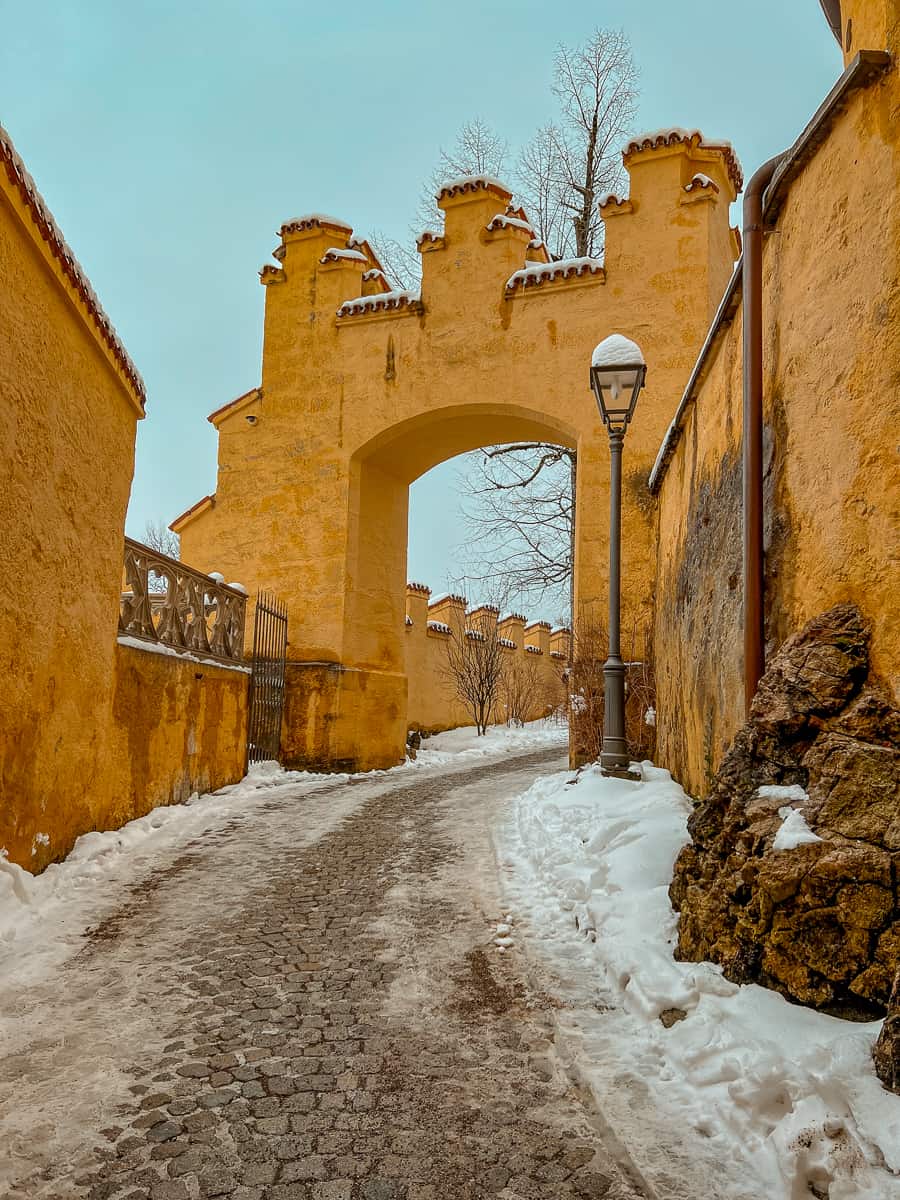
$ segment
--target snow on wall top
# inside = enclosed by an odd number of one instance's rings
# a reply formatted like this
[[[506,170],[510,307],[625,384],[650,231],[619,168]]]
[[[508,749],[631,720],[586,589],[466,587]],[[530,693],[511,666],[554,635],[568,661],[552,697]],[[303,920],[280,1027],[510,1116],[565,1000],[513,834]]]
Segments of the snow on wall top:
[[[419,291],[401,290],[395,290],[352,299],[343,302],[337,311],[338,317],[346,317],[389,310],[406,308],[420,304],[420,295]]]
[[[417,246],[420,246],[427,242],[434,242],[439,240],[443,237],[442,233],[432,230],[425,230],[417,236],[416,241]]]
[[[420,582],[411,581],[407,583],[407,590],[424,594],[430,595],[431,589],[426,585]]]
[[[533,240],[537,237],[533,228],[529,222],[512,215],[497,213],[489,222],[486,227],[488,231],[493,231],[504,228],[511,227],[517,228],[527,232]]]
[[[447,600],[452,601],[457,604],[466,604],[467,600],[465,596],[457,593],[440,593],[433,598],[429,606],[432,607]]]
[[[689,183],[685,185],[684,190],[689,193],[698,188],[706,189],[711,188],[714,192],[718,193],[720,189],[711,178],[703,173],[698,172],[694,175]]]
[[[740,163],[730,142],[720,139],[714,140],[705,138],[699,129],[687,129],[680,127],[669,127],[639,134],[629,140],[623,151],[625,155],[647,149],[652,149],[679,144],[688,144],[700,148],[720,151],[725,159],[729,176],[737,191],[741,190],[743,183],[743,175]]]
[[[360,262],[365,264],[369,263],[366,255],[355,249],[346,249],[338,247],[330,247],[325,252],[320,260],[321,263],[340,261],[345,261]]]
[[[637,343],[618,333],[609,336],[599,343],[595,348],[592,355],[592,367],[621,366],[628,366],[646,363],[643,354]]]
[[[506,291],[513,291],[517,288],[538,285],[560,278],[580,277],[584,274],[602,275],[604,269],[601,260],[588,257],[582,257],[546,263],[527,261],[525,268],[514,272],[506,282]]]
[[[0,124],[0,160],[12,184],[16,186],[42,236],[61,265],[64,272],[86,305],[98,329],[132,386],[143,410],[146,400],[146,388],[142,378],[99,300],[87,276],[64,237],[49,208],[16,150],[8,132]]]
[[[362,278],[364,282],[380,280],[386,280],[384,273],[380,268],[373,268],[364,272]]]
[[[490,175],[474,175],[470,176],[461,176],[442,185],[436,196],[437,201],[466,193],[482,190],[492,190],[499,191],[507,199],[511,198],[512,192],[501,181]]]
[[[598,199],[598,205],[601,209],[613,204],[620,206],[627,203],[627,197],[622,197],[613,191],[601,193]]]
[[[549,630],[553,629],[549,622],[542,620],[537,620],[530,623],[526,626],[526,631],[535,628],[543,628]]]
[[[311,213],[292,218],[284,222],[279,230],[282,237],[286,233],[303,231],[307,229],[325,226],[352,232],[352,226],[339,218],[320,213]]]
[[[449,626],[442,622],[434,620],[428,620],[427,625],[427,629],[438,632],[450,635],[452,631]]]

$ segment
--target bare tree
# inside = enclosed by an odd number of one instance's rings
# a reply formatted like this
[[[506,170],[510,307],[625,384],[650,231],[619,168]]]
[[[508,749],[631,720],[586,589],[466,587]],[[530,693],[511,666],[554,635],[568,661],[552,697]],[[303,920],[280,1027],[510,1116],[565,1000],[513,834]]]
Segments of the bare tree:
[[[500,699],[508,725],[523,726],[541,704],[541,680],[535,657],[526,653],[523,661],[516,655],[509,654],[505,657],[500,686]]]
[[[466,616],[465,629],[454,632],[447,644],[447,672],[459,699],[472,717],[479,736],[484,734],[497,705],[504,665],[504,649],[499,639],[497,624],[499,609],[491,606],[484,606]]]
[[[421,278],[421,262],[414,241],[424,230],[440,231],[443,227],[443,215],[436,202],[441,187],[454,178],[473,175],[501,176],[509,158],[509,144],[477,116],[461,125],[451,148],[440,148],[437,164],[422,189],[410,234],[409,244],[404,244],[380,232],[371,238],[393,287],[414,288],[419,286]]]
[[[170,530],[163,522],[147,521],[144,532],[144,544],[153,550],[174,559],[180,559],[180,540],[178,535]]]
[[[628,38],[622,30],[597,29],[586,43],[572,48],[560,44],[555,58],[553,91],[560,107],[559,119],[541,128],[520,154],[517,173],[520,197],[553,258],[596,256],[602,248],[603,225],[597,208],[601,194],[615,190],[622,183],[621,144],[632,123],[636,111],[638,75]]]
[[[527,598],[531,605],[551,597],[569,607],[569,626],[572,622],[572,576],[574,550],[576,451],[549,443],[533,442],[486,448],[469,456],[460,482],[463,492],[463,514],[467,525],[468,573],[479,585],[502,589],[508,594]]]

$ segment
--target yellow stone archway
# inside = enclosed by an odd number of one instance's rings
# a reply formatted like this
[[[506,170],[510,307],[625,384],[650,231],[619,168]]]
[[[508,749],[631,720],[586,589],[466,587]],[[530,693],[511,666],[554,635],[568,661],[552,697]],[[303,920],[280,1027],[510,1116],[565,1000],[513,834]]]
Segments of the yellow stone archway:
[[[587,382],[591,349],[605,335],[617,330],[641,343],[648,363],[648,384],[627,443],[623,604],[627,614],[648,618],[655,562],[654,516],[643,486],[737,254],[727,211],[740,186],[740,169],[729,147],[677,129],[635,141],[624,152],[631,196],[605,199],[606,242],[604,264],[590,259],[551,263],[505,186],[488,178],[456,180],[440,193],[446,229],[421,237],[422,294],[390,291],[372,249],[339,220],[316,214],[285,223],[274,265],[262,269],[267,298],[261,385],[210,416],[219,433],[218,490],[173,522],[186,562],[283,596],[290,612],[288,695],[282,746],[287,764],[337,769],[386,767],[402,759],[406,730],[404,622],[408,488],[425,470],[464,451],[498,442],[540,439],[578,448],[576,611],[604,613],[609,471],[606,438]]]

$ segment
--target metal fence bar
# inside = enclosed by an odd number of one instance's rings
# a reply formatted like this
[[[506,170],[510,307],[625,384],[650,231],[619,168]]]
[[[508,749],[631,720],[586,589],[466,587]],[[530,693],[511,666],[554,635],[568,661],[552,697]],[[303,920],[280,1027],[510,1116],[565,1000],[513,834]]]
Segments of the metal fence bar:
[[[270,593],[260,593],[257,598],[254,620],[254,637],[249,707],[247,764],[279,758],[281,726],[284,704],[287,634],[287,613],[285,605]]]

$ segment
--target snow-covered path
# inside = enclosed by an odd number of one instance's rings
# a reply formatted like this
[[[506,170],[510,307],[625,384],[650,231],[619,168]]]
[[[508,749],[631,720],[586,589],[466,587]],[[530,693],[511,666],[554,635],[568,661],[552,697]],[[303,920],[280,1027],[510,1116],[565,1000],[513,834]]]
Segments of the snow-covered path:
[[[177,1200],[219,1195],[248,1200],[425,1200],[430,1197],[608,1197],[612,1200],[652,1196],[588,1099],[572,1087],[553,1050],[553,998],[540,990],[521,956],[497,945],[516,941],[496,928],[506,924],[490,833],[493,820],[541,773],[562,766],[558,737],[556,750],[509,746],[498,754],[357,781],[278,782],[232,813],[140,853],[122,854],[87,893],[67,893],[70,916],[45,908],[60,936],[10,942],[1,963],[0,1194],[12,1197]]]

